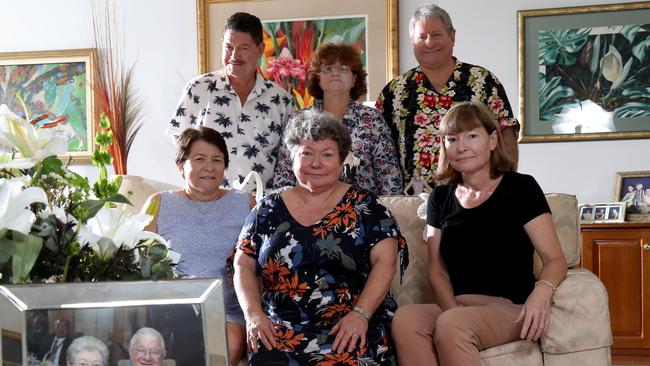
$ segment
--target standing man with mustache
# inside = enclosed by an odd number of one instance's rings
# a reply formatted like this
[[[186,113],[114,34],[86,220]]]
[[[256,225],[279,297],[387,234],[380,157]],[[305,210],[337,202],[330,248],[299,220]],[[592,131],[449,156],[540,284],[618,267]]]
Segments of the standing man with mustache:
[[[256,171],[261,175],[264,184],[268,186],[272,179],[278,148],[281,142],[281,133],[294,108],[293,99],[290,94],[273,82],[264,79],[257,71],[257,63],[264,50],[262,23],[258,17],[244,12],[239,12],[230,16],[225,23],[222,39],[222,56],[223,68],[197,77],[189,81],[182,94],[174,115],[167,128],[166,133],[177,138],[184,129],[203,126],[212,128],[220,132],[227,144],[231,167],[225,173],[224,186],[229,187],[236,181],[241,183],[249,172]],[[250,192],[254,187],[250,185],[242,188]]]
[[[377,99],[376,108],[380,110],[391,129],[397,148],[406,187],[410,183],[415,185],[417,179],[421,179],[431,187],[436,183],[434,173],[438,164],[441,142],[438,132],[441,119],[453,104],[463,101],[480,101],[489,106],[498,121],[506,150],[518,160],[517,135],[520,125],[515,118],[503,87],[497,78],[488,70],[482,67],[461,62],[452,55],[455,42],[455,31],[449,14],[443,9],[433,4],[422,4],[415,12],[409,21],[409,33],[414,55],[419,65],[394,79],[386,85]]]

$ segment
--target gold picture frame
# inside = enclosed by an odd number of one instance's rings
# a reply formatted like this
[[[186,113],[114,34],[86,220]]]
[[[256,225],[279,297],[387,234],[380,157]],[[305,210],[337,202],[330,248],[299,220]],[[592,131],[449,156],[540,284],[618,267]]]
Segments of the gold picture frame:
[[[59,158],[72,157],[74,163],[88,163],[94,148],[94,135],[97,116],[94,87],[95,83],[94,73],[96,58],[95,49],[75,49],[40,51],[0,53],[0,80],[7,81],[0,84],[0,104],[6,104],[15,113],[24,117],[24,112],[16,96],[18,92],[29,108],[32,118],[47,114],[52,118],[64,118],[72,127],[73,135],[69,143],[69,151]],[[51,118],[45,118],[42,123],[50,122]]]
[[[368,43],[367,51],[368,95],[370,99],[376,98],[387,83],[399,74],[398,47],[398,0],[332,0],[321,2],[298,0],[197,0],[197,31],[199,72],[203,74],[221,68],[221,48],[220,39],[225,21],[228,16],[238,11],[247,12],[258,16],[263,21],[277,21],[316,18],[320,19],[337,18],[347,16],[367,16],[367,26],[366,39]]]
[[[650,62],[650,53],[645,45],[650,41],[650,2],[642,2],[518,11],[518,54],[520,119],[520,142],[544,142],[616,139],[650,138],[650,105],[644,102],[650,95],[649,89],[650,71],[642,66]]]
[[[650,222],[650,171],[631,171],[627,172],[617,172],[616,180],[613,197],[617,201],[626,202],[627,207],[626,214],[626,221],[639,222]],[[638,194],[639,190],[644,193]],[[629,190],[631,186],[633,189]]]

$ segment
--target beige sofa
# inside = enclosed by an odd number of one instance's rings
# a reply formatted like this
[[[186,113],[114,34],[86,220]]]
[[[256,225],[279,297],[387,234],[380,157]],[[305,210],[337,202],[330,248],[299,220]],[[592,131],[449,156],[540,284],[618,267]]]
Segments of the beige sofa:
[[[487,349],[480,353],[483,365],[528,365],[564,365],[568,366],[591,365],[610,365],[610,347],[612,342],[607,293],[601,281],[590,271],[576,267],[580,261],[580,248],[577,205],[575,196],[564,194],[546,194],[552,212],[554,221],[569,267],[567,278],[558,286],[551,311],[551,321],[548,332],[539,342],[518,341]],[[426,244],[422,237],[426,222],[417,215],[418,207],[425,202],[422,197],[400,196],[386,196],[381,198],[382,203],[388,207],[395,216],[408,243],[410,263],[400,286],[398,278],[393,279],[392,290],[399,305],[414,303],[433,303],[434,299],[428,281]],[[535,270],[538,275],[542,263],[536,255]]]
[[[482,365],[560,365],[575,366],[586,365],[593,366],[610,364],[610,347],[612,343],[607,293],[601,281],[590,271],[576,267],[580,261],[580,249],[577,202],[574,196],[563,194],[547,194],[547,199],[553,213],[554,222],[570,269],[566,279],[558,286],[551,311],[551,322],[547,334],[538,342],[519,341],[487,349],[481,352]],[[391,289],[399,305],[414,303],[433,303],[434,299],[428,283],[426,246],[423,236],[426,222],[417,215],[418,208],[425,202],[424,197],[410,196],[385,196],[380,199],[395,216],[408,243],[410,264],[400,285],[397,275],[393,282]],[[126,211],[137,212],[150,194],[162,190],[177,188],[171,185],[134,176],[125,176],[120,193],[129,194],[133,206],[124,207]],[[536,257],[536,274],[541,267],[541,261]]]

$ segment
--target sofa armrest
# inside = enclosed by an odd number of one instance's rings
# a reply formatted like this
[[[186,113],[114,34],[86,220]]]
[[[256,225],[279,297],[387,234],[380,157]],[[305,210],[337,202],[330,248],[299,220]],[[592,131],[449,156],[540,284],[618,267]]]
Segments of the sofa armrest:
[[[565,280],[558,286],[553,299],[553,304],[551,308],[549,329],[541,339],[542,350],[546,353],[561,354],[594,349],[611,346],[612,340],[607,292],[600,279],[591,272],[585,269],[570,269]]]

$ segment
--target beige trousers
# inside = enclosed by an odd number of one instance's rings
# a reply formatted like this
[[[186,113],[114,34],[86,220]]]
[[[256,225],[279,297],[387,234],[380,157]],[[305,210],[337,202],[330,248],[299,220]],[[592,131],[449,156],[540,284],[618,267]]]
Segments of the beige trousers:
[[[407,366],[425,366],[440,365],[445,366],[460,365],[465,366],[480,365],[479,351],[491,347],[520,339],[521,322],[515,323],[523,305],[516,305],[504,298],[481,295],[461,295],[456,297],[457,302],[464,306],[443,311],[437,304],[411,304],[399,308],[395,314],[392,324],[392,335],[396,345],[399,364]]]

